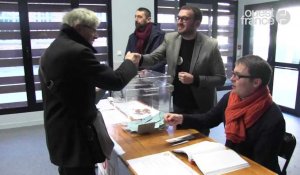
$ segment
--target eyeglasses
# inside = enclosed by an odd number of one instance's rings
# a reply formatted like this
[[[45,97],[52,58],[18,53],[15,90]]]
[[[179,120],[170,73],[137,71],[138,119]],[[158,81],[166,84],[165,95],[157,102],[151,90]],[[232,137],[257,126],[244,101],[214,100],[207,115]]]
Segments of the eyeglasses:
[[[178,16],[176,17],[177,21],[181,21],[185,23],[191,19],[193,18],[190,17],[182,16]]]
[[[241,75],[237,72],[232,72],[232,77],[235,78],[239,79],[244,78],[256,78],[250,75]]]

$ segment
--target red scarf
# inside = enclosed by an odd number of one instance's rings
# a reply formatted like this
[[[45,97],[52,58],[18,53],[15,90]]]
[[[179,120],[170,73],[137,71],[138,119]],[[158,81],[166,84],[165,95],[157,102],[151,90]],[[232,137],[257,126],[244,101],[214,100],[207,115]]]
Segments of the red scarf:
[[[228,102],[228,105],[225,111],[225,117],[226,123],[225,128],[226,138],[234,143],[239,143],[245,140],[246,136],[246,129],[252,126],[263,114],[272,104],[272,98],[270,94],[267,86],[266,86],[259,89],[251,95],[242,100],[237,94],[231,91]]]
[[[135,51],[141,54],[143,53],[144,49],[144,44],[149,37],[151,33],[153,23],[152,25],[152,23],[148,23],[143,29],[137,29],[135,30],[135,34],[137,38],[136,46],[135,47]]]

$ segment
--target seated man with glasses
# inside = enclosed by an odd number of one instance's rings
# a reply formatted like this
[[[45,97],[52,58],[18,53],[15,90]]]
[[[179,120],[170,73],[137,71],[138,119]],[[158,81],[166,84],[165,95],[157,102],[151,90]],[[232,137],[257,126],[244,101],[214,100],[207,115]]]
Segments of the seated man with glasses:
[[[165,35],[163,43],[155,50],[149,54],[142,55],[141,66],[147,66],[155,64],[158,62],[166,60],[168,67],[167,73],[171,76],[174,87],[173,96],[173,111],[176,113],[187,113],[191,114],[196,113],[203,113],[208,111],[215,105],[216,99],[216,87],[224,85],[226,79],[224,65],[218,47],[217,40],[209,37],[197,31],[202,21],[202,13],[199,8],[191,6],[182,6],[177,17],[177,31],[168,33]],[[209,134],[209,129],[201,128],[200,132],[207,135]]]
[[[165,121],[172,126],[180,125],[184,128],[211,128],[217,126],[223,122],[225,127],[226,141],[225,145],[239,153],[276,172],[280,173],[277,154],[285,132],[285,122],[281,110],[273,101],[268,88],[268,84],[272,74],[272,69],[268,63],[260,57],[252,55],[248,55],[237,60],[235,66],[231,79],[232,83],[232,89],[229,93],[225,94],[218,104],[208,112],[203,114],[172,114],[170,113],[165,115]]]

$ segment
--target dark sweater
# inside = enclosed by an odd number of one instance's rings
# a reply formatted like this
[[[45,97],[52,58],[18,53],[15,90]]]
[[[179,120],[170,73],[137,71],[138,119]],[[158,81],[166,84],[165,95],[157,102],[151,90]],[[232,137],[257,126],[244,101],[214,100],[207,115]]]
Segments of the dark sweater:
[[[246,130],[246,140],[243,142],[237,144],[233,143],[229,140],[226,140],[226,146],[245,156],[270,169],[275,172],[280,173],[280,168],[278,162],[278,153],[285,131],[285,121],[281,112],[278,106],[274,102],[271,106],[255,124]],[[219,125],[222,121],[226,126],[225,117],[225,109],[226,109],[229,97],[229,93],[227,93],[220,101],[217,106],[212,109],[208,112],[204,114],[184,115],[184,118],[182,126],[184,128],[197,128],[201,127],[206,128],[212,128]]]

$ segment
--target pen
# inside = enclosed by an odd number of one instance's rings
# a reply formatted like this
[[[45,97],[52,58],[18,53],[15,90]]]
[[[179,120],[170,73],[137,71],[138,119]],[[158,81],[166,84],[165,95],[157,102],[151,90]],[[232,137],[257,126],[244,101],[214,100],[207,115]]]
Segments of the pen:
[[[186,143],[189,141],[187,140],[184,141],[176,142],[170,146],[175,146]]]

